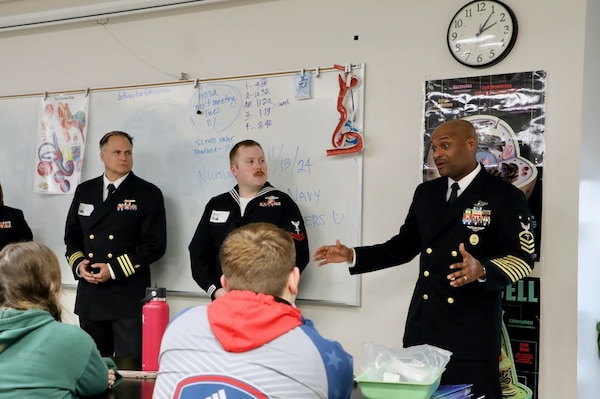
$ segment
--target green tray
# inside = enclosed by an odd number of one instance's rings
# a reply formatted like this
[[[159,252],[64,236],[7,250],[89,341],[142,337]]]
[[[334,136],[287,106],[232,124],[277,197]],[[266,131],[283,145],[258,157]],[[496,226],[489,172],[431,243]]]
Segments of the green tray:
[[[362,374],[355,378],[364,397],[368,399],[429,399],[440,385],[441,375],[431,384],[392,382],[373,381],[367,380],[365,376]]]

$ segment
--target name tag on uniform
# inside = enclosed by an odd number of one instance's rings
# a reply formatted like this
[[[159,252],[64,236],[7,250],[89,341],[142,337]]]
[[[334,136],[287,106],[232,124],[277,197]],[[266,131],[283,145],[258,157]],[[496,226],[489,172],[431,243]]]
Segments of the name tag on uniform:
[[[229,211],[221,211],[213,210],[211,214],[210,221],[210,222],[215,223],[225,223],[229,217],[230,213]]]
[[[81,203],[79,205],[78,211],[78,215],[85,216],[90,216],[94,209],[94,208],[93,204],[89,204]]]

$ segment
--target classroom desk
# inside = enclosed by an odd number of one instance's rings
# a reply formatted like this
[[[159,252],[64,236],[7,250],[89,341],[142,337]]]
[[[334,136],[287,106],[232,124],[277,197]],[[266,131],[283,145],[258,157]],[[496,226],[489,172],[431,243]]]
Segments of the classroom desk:
[[[154,379],[130,378],[124,378],[120,384],[114,389],[93,397],[86,397],[86,399],[151,399],[155,381]],[[350,399],[364,399],[358,387],[355,385]]]

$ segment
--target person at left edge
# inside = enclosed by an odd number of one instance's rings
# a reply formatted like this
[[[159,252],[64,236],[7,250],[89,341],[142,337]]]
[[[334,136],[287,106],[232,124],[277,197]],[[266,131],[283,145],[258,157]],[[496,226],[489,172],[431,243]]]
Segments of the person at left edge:
[[[30,241],[34,238],[31,230],[27,223],[21,210],[4,205],[3,190],[0,183],[0,250],[10,243],[25,241]]]
[[[141,365],[142,301],[146,288],[151,285],[150,264],[163,257],[166,247],[166,220],[163,195],[158,187],[138,177],[132,172],[133,160],[132,152],[133,138],[125,132],[113,131],[104,135],[100,141],[100,158],[106,168],[103,175],[80,184],[77,188],[67,217],[65,230],[66,257],[78,283],[75,306],[75,312],[79,317],[80,326],[93,337],[102,356],[111,356],[132,359],[135,365]],[[112,182],[116,189],[109,195],[109,186]]]
[[[113,360],[101,357],[91,337],[77,326],[61,322],[61,269],[58,259],[52,250],[38,242],[10,243],[0,251],[0,376],[0,399],[76,399],[100,394],[120,383],[122,378]]]

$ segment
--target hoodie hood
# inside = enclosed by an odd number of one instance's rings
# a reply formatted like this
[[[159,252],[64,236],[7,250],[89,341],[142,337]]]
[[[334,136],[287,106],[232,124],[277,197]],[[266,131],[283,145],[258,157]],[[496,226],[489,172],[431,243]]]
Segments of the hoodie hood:
[[[8,308],[0,308],[0,352],[13,343],[34,330],[36,330],[43,325],[56,321],[49,312],[39,309],[23,310],[19,310]]]
[[[302,325],[302,316],[300,310],[287,303],[277,301],[273,296],[249,291],[232,291],[214,301],[207,306],[207,314],[211,330],[224,349],[230,352],[245,352],[261,346],[286,333],[296,327]]]

